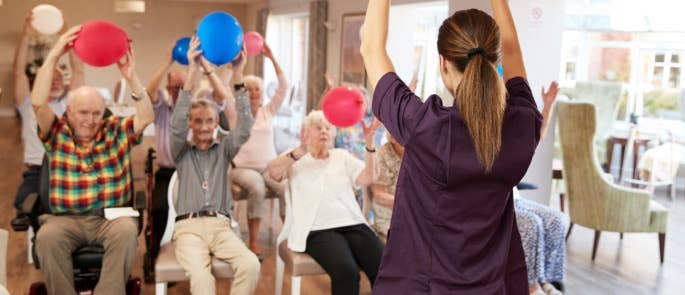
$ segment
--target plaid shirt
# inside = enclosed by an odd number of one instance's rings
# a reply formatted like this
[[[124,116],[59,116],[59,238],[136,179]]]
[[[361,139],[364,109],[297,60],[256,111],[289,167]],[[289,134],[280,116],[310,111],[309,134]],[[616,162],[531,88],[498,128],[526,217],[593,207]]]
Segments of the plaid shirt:
[[[114,115],[104,119],[103,127],[98,132],[91,148],[79,145],[74,140],[74,136],[65,116],[61,116],[55,120],[48,135],[39,132],[49,158],[50,170],[50,205],[52,213],[81,213],[100,208],[123,206],[128,203],[131,195],[132,186],[130,152],[133,146],[141,142],[142,136],[136,136],[133,127],[133,117],[121,118]]]

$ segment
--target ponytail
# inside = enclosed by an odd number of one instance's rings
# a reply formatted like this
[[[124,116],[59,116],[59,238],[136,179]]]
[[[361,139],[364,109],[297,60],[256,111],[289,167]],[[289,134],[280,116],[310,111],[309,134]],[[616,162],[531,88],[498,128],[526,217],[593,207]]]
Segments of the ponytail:
[[[506,103],[506,91],[494,65],[486,59],[487,55],[481,52],[474,54],[469,54],[462,80],[454,92],[455,101],[469,131],[473,141],[478,160],[484,168],[486,173],[490,172],[499,154],[501,146],[502,125]]]
[[[456,12],[445,20],[439,30],[437,44],[439,54],[456,67],[459,72],[463,74],[463,78],[454,91],[455,102],[472,138],[477,158],[487,174],[491,171],[500,151],[502,143],[502,125],[506,103],[506,92],[503,81],[498,75],[495,65],[499,63],[500,55],[500,33],[499,28],[492,17],[486,13],[475,9],[470,9]]]

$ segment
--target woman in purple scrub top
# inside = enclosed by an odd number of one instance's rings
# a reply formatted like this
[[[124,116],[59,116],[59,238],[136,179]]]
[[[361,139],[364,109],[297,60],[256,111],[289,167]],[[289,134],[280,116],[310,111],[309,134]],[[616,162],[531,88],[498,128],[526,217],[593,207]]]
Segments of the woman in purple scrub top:
[[[369,0],[363,34],[361,50],[371,85],[375,90],[372,104],[374,113],[405,150],[399,175],[388,240],[373,291],[377,294],[528,294],[526,265],[513,207],[512,189],[526,173],[539,140],[542,120],[527,81],[522,55],[514,23],[506,0],[490,0],[495,17],[475,9],[459,11],[446,19],[439,30],[437,46],[440,57],[440,72],[445,86],[455,98],[429,97],[424,103],[399,79],[385,50],[387,37],[390,0]],[[499,77],[496,68],[501,60],[505,79]]]

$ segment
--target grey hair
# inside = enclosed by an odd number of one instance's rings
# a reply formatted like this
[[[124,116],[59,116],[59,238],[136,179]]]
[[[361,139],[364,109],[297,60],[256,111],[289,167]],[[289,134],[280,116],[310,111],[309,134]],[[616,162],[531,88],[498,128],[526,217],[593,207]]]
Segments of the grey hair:
[[[203,98],[196,98],[191,101],[191,111],[200,108],[208,108],[212,110],[214,112],[217,117],[218,115],[217,107],[215,103],[207,99]]]

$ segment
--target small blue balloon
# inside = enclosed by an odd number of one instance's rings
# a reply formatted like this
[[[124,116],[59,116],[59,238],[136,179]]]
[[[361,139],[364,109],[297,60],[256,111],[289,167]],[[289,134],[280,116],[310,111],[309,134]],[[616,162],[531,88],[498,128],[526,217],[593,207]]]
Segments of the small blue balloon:
[[[238,55],[242,49],[243,45],[243,31],[241,26],[235,17],[225,12],[220,11],[216,11],[205,16],[201,21],[197,30],[197,35],[200,41],[204,56],[207,60],[216,65],[224,65],[234,60]]]
[[[501,63],[497,66],[497,71],[500,76],[503,77],[503,67]]]
[[[188,65],[189,62],[187,56],[187,51],[188,51],[191,39],[190,37],[185,37],[178,39],[173,49],[172,56],[173,59],[180,64],[184,65]]]

